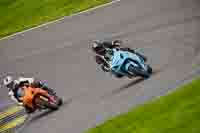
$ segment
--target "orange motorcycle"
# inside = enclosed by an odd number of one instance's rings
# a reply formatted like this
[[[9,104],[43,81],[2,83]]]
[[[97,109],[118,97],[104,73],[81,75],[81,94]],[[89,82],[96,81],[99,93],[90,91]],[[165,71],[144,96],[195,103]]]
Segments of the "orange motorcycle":
[[[33,112],[38,109],[40,110],[45,109],[57,110],[62,103],[62,99],[57,96],[53,95],[50,95],[47,91],[40,88],[34,88],[30,86],[24,86],[23,88],[22,86],[23,93],[24,93],[22,97],[19,99],[23,101],[23,104],[26,109],[27,108]]]

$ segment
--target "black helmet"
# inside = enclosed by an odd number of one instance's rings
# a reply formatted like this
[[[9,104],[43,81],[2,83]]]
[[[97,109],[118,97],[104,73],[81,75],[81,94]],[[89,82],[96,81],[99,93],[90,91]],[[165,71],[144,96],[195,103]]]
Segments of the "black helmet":
[[[92,44],[92,50],[96,53],[100,55],[104,55],[106,50],[105,48],[99,40],[95,40]]]

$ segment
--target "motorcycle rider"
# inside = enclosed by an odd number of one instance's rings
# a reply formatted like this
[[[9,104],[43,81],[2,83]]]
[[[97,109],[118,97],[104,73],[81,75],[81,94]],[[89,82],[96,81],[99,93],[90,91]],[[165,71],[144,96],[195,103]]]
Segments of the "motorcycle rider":
[[[130,48],[125,47],[121,47],[122,41],[120,40],[107,41],[95,40],[92,45],[92,49],[94,53],[95,52],[96,55],[95,56],[96,63],[100,65],[100,68],[105,72],[110,72],[111,70],[110,63],[109,65],[110,57],[111,53],[113,48],[117,48],[121,50],[130,52],[136,54],[142,58],[146,63],[147,58],[139,53],[135,50]],[[119,78],[124,77],[121,75],[115,74],[115,76]]]
[[[19,78],[14,80],[12,76],[6,76],[3,81],[4,86],[8,89],[8,95],[10,96],[11,100],[18,104],[18,105],[22,106],[23,104],[23,103],[20,99],[21,96],[23,96],[23,92],[22,87],[25,85],[29,85],[35,88],[41,88],[47,91],[48,91],[49,95],[50,94],[56,95],[55,94],[54,90],[50,88],[44,83],[39,80],[33,79],[35,78],[31,78],[19,77]],[[25,108],[27,112],[27,113],[31,113],[31,110],[29,108],[25,107]]]

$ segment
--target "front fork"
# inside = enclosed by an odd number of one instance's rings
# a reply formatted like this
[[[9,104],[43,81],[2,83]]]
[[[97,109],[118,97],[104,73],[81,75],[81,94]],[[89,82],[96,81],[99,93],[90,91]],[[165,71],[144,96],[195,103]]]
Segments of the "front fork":
[[[125,69],[129,78],[136,77],[137,76],[134,72],[130,70],[130,68],[132,64],[131,63],[127,63],[127,66],[126,64]]]

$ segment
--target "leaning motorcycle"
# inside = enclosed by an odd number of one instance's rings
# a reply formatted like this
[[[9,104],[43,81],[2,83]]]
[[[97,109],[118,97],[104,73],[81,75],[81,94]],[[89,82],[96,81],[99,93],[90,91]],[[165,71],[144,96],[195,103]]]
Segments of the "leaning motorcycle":
[[[111,56],[112,55],[110,63],[111,65],[111,69],[112,73],[117,75],[126,76],[130,78],[137,76],[141,76],[141,77],[145,78],[145,79],[150,77],[152,73],[152,69],[149,65],[145,63],[144,59],[137,54],[136,54],[126,51],[121,50],[117,48],[113,48]]]
[[[63,101],[62,100],[62,99],[55,95],[50,95],[47,91],[40,88],[34,88],[30,86],[24,86],[23,88],[22,86],[23,93],[24,93],[22,97],[19,99],[23,101],[23,104],[26,109],[27,108],[33,112],[37,110],[37,109],[41,110],[46,109],[56,110],[61,106]]]

